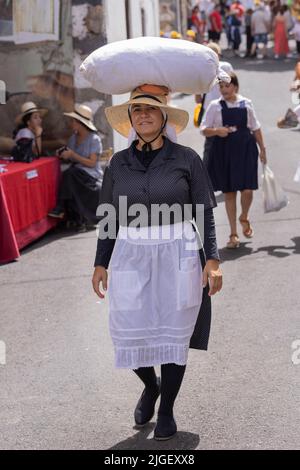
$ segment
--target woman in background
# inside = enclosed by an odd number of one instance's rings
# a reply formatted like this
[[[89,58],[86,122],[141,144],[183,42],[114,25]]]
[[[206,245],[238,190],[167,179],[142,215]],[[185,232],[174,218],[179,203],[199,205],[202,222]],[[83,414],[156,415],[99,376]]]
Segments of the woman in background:
[[[276,15],[273,21],[274,43],[274,59],[278,59],[280,55],[284,55],[289,58],[290,52],[288,42],[288,26],[286,17],[284,16],[285,10],[282,5],[277,11]]]
[[[21,114],[16,118],[17,127],[14,131],[13,136],[16,143],[21,141],[25,142],[31,140],[32,142],[32,151],[36,156],[40,156],[42,152],[42,135],[43,131],[42,124],[42,117],[47,113],[46,109],[37,107],[34,102],[25,102],[21,108]]]
[[[240,242],[237,232],[237,206],[236,202],[237,192],[241,191],[241,213],[239,219],[245,237],[249,239],[253,237],[254,232],[248,217],[253,198],[253,190],[258,189],[258,154],[257,143],[260,149],[260,158],[262,163],[266,163],[266,153],[260,124],[256,117],[254,109],[250,100],[238,94],[239,86],[238,78],[234,72],[230,72],[231,83],[221,82],[220,86],[221,98],[211,102],[205,114],[201,128],[205,137],[214,137],[208,160],[208,170],[213,186],[214,191],[222,191],[225,196],[225,205],[231,230],[227,248],[239,248]]]
[[[79,231],[85,231],[88,224],[96,224],[98,219],[96,213],[98,205],[103,173],[99,159],[102,152],[102,145],[92,118],[92,111],[88,106],[76,104],[73,112],[64,114],[72,119],[71,122],[73,133],[68,142],[68,145],[58,150],[59,158],[65,161],[70,161],[72,164],[63,174],[62,182],[59,190],[58,201],[56,206],[48,215],[52,217],[63,219],[67,213],[67,218],[76,222]]]

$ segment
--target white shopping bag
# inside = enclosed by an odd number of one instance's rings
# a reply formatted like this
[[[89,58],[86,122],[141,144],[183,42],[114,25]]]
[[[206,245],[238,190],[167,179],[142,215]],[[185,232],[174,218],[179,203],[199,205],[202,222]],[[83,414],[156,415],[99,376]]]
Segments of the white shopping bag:
[[[264,212],[278,211],[287,205],[289,201],[287,196],[275,178],[274,174],[268,165],[263,165],[263,172],[262,179],[263,177],[262,185],[264,205]]]
[[[294,182],[295,182],[299,183],[300,181],[300,163],[299,161],[298,166],[296,172],[294,176]]]

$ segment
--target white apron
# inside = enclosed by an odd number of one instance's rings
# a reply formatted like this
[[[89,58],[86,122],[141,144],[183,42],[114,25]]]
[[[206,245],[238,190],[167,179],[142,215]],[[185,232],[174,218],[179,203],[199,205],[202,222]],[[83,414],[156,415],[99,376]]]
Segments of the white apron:
[[[178,224],[156,227],[144,227],[140,229],[120,227],[110,263],[108,285],[110,316],[110,331],[115,350],[115,363],[117,368],[135,369],[169,363],[186,365],[190,339],[193,333],[202,300],[202,271],[198,249],[192,224],[186,221]]]

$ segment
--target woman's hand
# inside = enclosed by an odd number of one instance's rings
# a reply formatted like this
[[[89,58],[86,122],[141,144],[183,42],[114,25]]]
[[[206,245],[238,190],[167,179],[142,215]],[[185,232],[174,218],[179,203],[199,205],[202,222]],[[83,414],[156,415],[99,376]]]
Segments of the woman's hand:
[[[100,299],[104,299],[105,298],[104,294],[100,291],[100,283],[102,283],[102,287],[105,292],[107,289],[107,281],[108,277],[107,270],[102,266],[96,266],[94,272],[92,280],[93,289]]]
[[[62,158],[64,160],[71,160],[73,158],[74,154],[73,150],[72,150],[68,148],[67,149],[60,153],[60,158]]]
[[[230,132],[231,132],[229,128],[225,127],[218,127],[220,128],[216,128],[216,135],[220,137],[227,137]]]
[[[266,164],[267,162],[266,154],[266,150],[267,149],[263,148],[261,150],[260,148],[260,153],[259,157],[262,163],[262,164]]]
[[[209,283],[209,287],[210,287],[208,295],[211,296],[215,294],[221,290],[222,286],[222,273],[219,266],[219,261],[217,260],[211,259],[213,260],[207,260],[205,267],[203,271],[203,287],[206,287],[208,281]]]
[[[35,126],[33,129],[33,131],[36,137],[41,137],[41,136],[43,132],[43,128],[40,126]]]

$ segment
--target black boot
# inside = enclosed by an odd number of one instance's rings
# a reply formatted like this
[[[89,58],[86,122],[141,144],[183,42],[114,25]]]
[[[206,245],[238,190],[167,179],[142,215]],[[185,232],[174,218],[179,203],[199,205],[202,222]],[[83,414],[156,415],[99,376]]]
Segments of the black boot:
[[[179,365],[172,363],[161,365],[161,376],[162,380],[161,393],[161,399],[156,427],[154,431],[154,439],[159,440],[167,440],[173,437],[177,431],[177,426],[173,414],[173,407],[183,379],[186,367],[185,365]]]
[[[168,440],[175,436],[177,432],[177,427],[176,422],[173,416],[171,415],[164,415],[158,414],[158,417],[156,426],[154,430],[154,439],[160,441]]]
[[[49,212],[48,211],[48,216],[51,217],[61,219],[63,219],[65,215],[65,212],[63,206],[59,205],[57,205],[54,209]]]
[[[134,416],[135,422],[137,426],[143,426],[151,420],[154,414],[155,408],[155,404],[160,394],[160,390],[161,388],[160,384],[160,380],[161,379],[157,378],[157,389],[153,391],[145,388],[139,400],[134,412]]]

